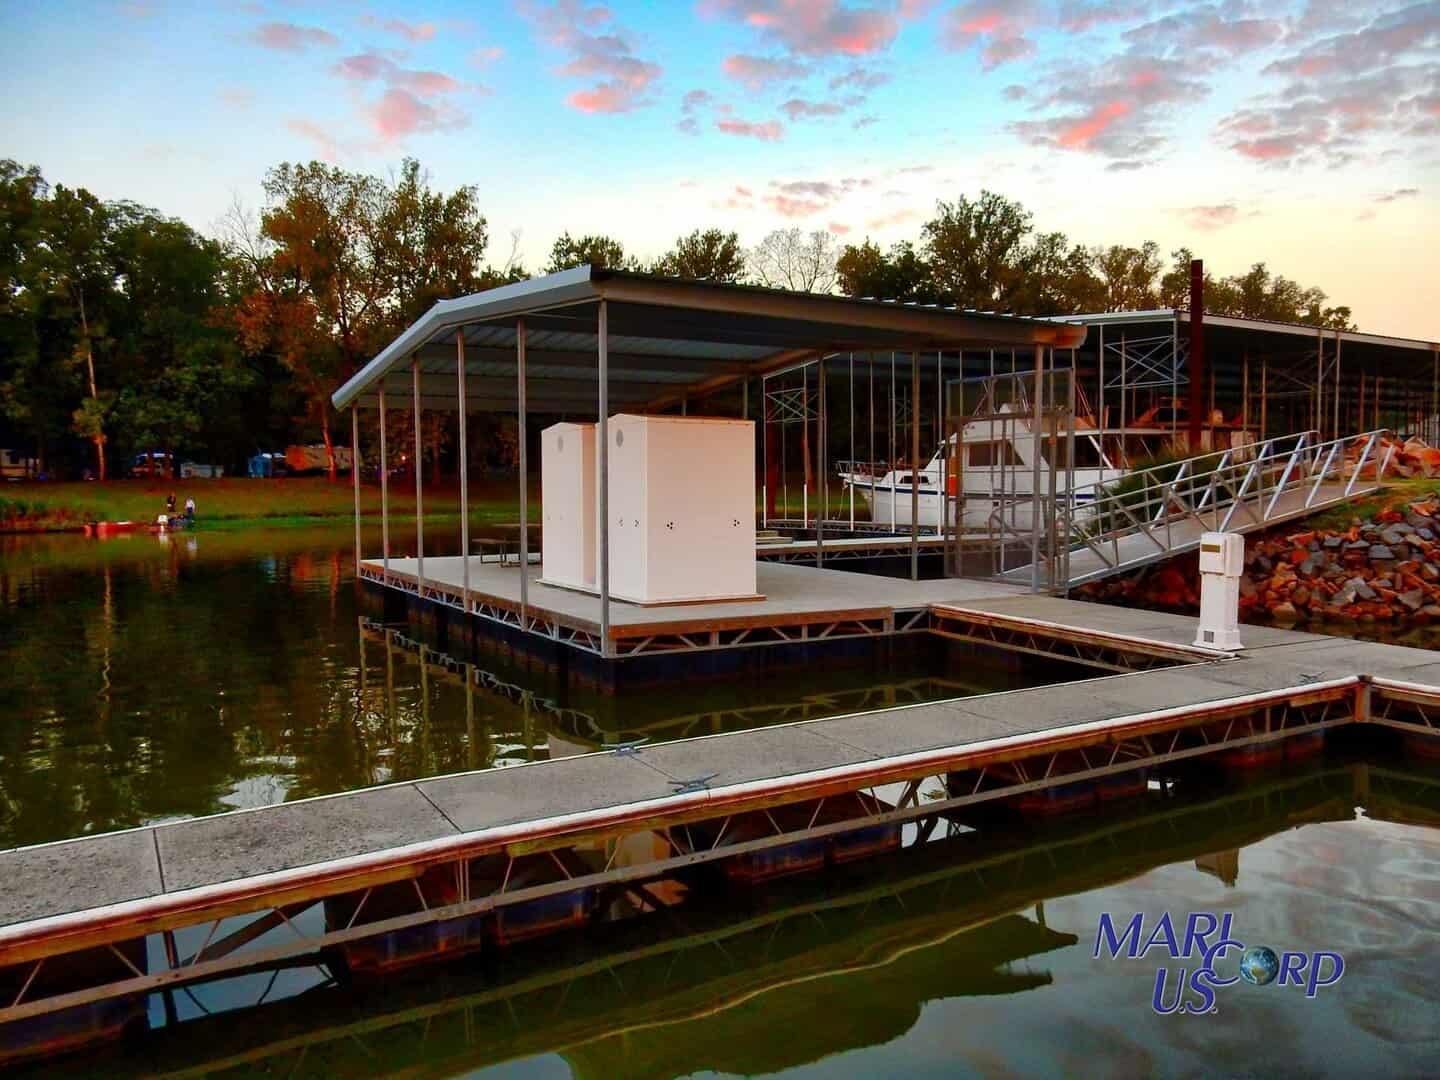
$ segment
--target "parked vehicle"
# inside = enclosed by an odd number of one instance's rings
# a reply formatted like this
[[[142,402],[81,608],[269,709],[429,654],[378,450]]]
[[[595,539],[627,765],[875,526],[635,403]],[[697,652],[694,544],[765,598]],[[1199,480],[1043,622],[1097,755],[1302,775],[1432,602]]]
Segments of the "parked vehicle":
[[[132,477],[174,477],[174,460],[170,454],[159,451],[151,451],[135,455],[130,470]]]
[[[329,468],[329,457],[323,443],[309,445],[290,445],[285,452],[285,459],[291,473],[298,475],[327,472]],[[352,448],[336,446],[334,452],[337,471],[348,472],[353,464]]]
[[[21,451],[0,448],[0,476],[8,480],[18,480],[36,477],[38,473],[38,459],[26,455]]]
[[[180,475],[181,479],[204,478],[219,478],[224,476],[224,466],[186,461],[180,464]]]
[[[284,454],[276,452],[260,452],[250,458],[247,464],[247,473],[250,478],[276,478],[288,475],[290,470]]]

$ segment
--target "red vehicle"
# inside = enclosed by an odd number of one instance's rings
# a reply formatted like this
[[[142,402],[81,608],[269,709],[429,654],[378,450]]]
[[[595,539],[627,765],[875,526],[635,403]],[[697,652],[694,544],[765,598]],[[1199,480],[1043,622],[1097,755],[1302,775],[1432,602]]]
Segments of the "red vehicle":
[[[134,457],[130,470],[132,477],[174,477],[174,461],[170,454],[158,451],[138,454]]]

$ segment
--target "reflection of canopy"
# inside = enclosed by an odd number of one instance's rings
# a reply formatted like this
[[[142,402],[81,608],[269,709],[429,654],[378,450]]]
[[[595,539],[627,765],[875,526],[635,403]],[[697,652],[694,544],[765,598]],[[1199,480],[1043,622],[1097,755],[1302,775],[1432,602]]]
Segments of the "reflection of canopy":
[[[1075,936],[1052,931],[1016,914],[955,934],[941,918],[877,926],[871,934],[858,930],[832,943],[770,965],[760,965],[635,1008],[631,1024],[620,1015],[615,1033],[565,1052],[579,1077],[676,1077],[711,1070],[747,1075],[777,1071],[852,1049],[887,1042],[910,1030],[927,1001],[950,997],[1012,993],[1050,984],[1049,974],[1011,973],[1006,966],[1013,960],[1076,944]]]

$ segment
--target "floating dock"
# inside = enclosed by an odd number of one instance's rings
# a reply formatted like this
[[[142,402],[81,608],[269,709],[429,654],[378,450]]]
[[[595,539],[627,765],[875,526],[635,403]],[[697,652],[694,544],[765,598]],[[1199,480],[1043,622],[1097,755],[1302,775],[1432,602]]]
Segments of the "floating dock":
[[[981,641],[1005,634],[1035,652],[1112,668],[1128,663],[1141,670],[1101,678],[446,776],[0,853],[0,976],[7,1005],[0,1013],[0,1034],[92,1015],[98,1007],[158,990],[265,968],[324,950],[355,951],[378,938],[408,931],[424,956],[493,946],[528,931],[582,922],[598,890],[647,888],[704,869],[747,865],[755,873],[787,872],[886,849],[903,824],[926,825],[982,804],[1053,795],[1057,807],[1144,789],[1146,777],[1207,755],[1241,767],[1276,755],[1312,753],[1328,728],[1381,724],[1433,746],[1440,737],[1440,660],[1431,652],[1251,626],[1237,655],[1194,648],[1192,619],[1034,596],[1010,596],[932,607],[938,631]]]

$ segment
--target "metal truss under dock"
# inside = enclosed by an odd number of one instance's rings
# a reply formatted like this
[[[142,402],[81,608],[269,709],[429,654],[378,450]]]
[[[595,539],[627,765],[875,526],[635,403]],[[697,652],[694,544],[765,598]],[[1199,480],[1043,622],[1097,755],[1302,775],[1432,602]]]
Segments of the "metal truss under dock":
[[[1187,759],[1304,745],[1329,728],[1360,723],[1390,727],[1435,745],[1440,729],[1440,661],[1428,651],[1251,627],[1243,653],[1223,654],[1191,648],[1192,619],[1035,596],[1017,595],[943,606],[932,612],[940,632],[1133,671],[1087,680],[453,775],[0,852],[0,976],[8,979],[0,1025],[90,1007],[104,1001],[234,975],[406,930],[432,931],[601,887],[633,887],[708,864],[893,836],[904,822],[921,826],[978,803],[1138,777]],[[323,904],[327,920],[319,930],[296,926],[302,912]],[[145,938],[158,935],[168,942],[164,962],[146,961]],[[637,860],[627,838],[646,836],[648,854]],[[77,985],[74,973],[88,955],[87,983]],[[937,778],[941,788],[922,797],[921,786]]]

